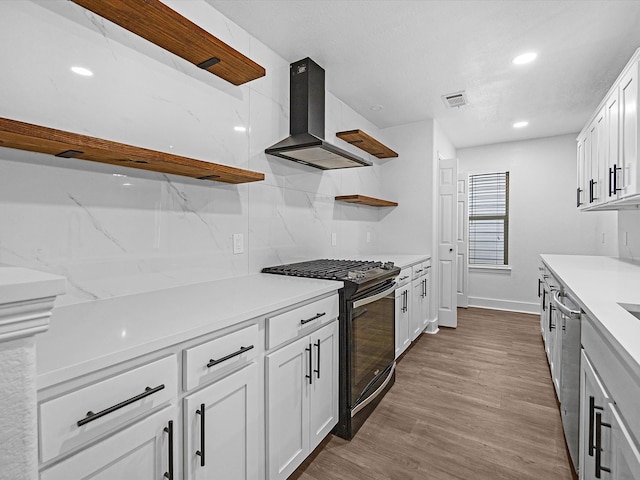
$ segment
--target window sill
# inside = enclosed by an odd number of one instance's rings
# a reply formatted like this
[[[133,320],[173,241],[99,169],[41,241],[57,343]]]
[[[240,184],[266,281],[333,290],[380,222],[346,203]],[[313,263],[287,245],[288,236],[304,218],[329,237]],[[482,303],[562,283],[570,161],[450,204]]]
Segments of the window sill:
[[[511,274],[511,267],[508,265],[469,265],[469,271],[472,272],[484,273],[503,274]]]

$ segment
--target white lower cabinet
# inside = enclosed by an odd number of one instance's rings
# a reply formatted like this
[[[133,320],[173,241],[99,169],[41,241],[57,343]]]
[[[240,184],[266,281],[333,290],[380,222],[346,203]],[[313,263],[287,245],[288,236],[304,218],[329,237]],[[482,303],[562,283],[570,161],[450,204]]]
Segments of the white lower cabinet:
[[[271,353],[266,356],[267,382],[267,468],[269,480],[286,479],[331,430],[338,420],[338,322],[334,320],[330,324]]]
[[[581,360],[580,460],[580,480],[604,479],[609,480],[640,480],[640,453],[634,439],[629,432],[613,399],[607,392],[603,383],[583,350]]]
[[[41,472],[40,480],[143,480],[178,479],[173,473],[175,466],[175,453],[174,445],[179,434],[176,427],[176,408],[172,406],[163,409],[59,463]]]
[[[424,331],[428,323],[429,310],[428,293],[429,284],[428,286],[429,276],[422,276],[412,282],[412,292],[411,297],[412,301],[411,308],[411,326],[410,330],[412,342]]]
[[[410,284],[397,288],[395,296],[395,357],[396,359],[407,349],[411,342],[410,327],[410,314],[411,292],[411,285]]]
[[[260,477],[258,466],[260,427],[259,365],[251,362],[249,365],[234,373],[189,396],[184,399],[185,444],[184,455],[186,474],[185,479],[194,480],[216,479],[235,480],[256,480]]]

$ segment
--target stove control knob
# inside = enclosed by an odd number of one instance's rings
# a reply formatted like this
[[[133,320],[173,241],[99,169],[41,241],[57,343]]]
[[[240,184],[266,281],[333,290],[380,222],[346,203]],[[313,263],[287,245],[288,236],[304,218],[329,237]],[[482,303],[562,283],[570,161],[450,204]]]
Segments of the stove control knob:
[[[382,264],[381,268],[385,270],[389,270],[393,269],[394,265],[394,263],[392,262],[386,262]]]

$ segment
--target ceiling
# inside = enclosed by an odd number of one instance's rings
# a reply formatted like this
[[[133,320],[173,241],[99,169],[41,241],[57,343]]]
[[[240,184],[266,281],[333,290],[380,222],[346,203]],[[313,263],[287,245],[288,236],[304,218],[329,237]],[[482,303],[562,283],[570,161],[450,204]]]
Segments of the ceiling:
[[[206,0],[213,6],[291,63],[308,56],[326,69],[326,89],[381,129],[435,117],[457,148],[579,132],[640,43],[640,1],[596,0],[564,1],[522,0]],[[466,90],[469,105],[447,110],[440,96]],[[528,51],[538,52],[538,58],[533,63],[517,66],[511,63],[514,57]],[[515,129],[511,126],[518,120],[529,120],[529,127]],[[373,105],[383,105],[380,111],[371,110]]]

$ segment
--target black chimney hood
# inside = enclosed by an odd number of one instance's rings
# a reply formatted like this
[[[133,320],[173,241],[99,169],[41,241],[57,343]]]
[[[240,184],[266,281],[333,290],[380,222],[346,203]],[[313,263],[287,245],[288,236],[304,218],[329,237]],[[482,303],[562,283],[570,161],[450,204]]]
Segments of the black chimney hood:
[[[371,166],[372,162],[361,158],[326,142],[324,138],[325,116],[325,93],[324,70],[308,57],[290,65],[290,136],[265,150],[265,153],[325,170],[366,166]]]

